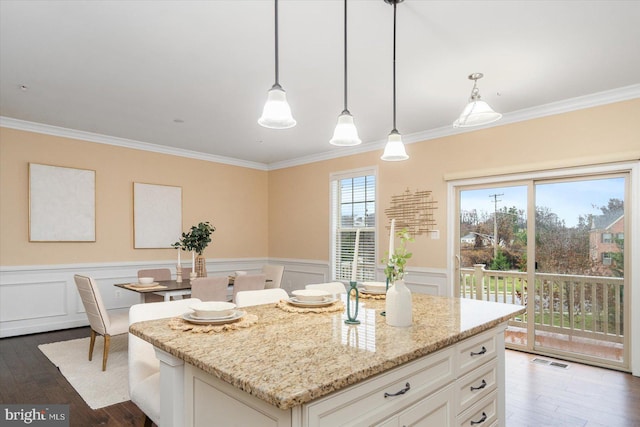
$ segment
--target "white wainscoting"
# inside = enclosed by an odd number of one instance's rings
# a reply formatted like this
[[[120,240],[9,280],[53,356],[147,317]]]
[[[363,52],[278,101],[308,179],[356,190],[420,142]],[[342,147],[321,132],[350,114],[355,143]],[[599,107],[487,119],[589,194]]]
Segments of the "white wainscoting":
[[[137,270],[151,268],[169,268],[175,275],[175,264],[164,261],[153,262],[102,263],[0,267],[0,338],[83,326],[89,325],[73,279],[74,274],[81,274],[93,277],[97,282],[105,305],[109,311],[127,311],[131,305],[141,302],[139,294],[112,285],[119,283],[129,283],[137,281]],[[228,275],[238,270],[259,273],[265,263],[284,265],[285,269],[281,286],[288,292],[304,288],[305,284],[331,282],[330,264],[326,261],[272,258],[245,258],[241,259],[207,259],[207,270],[209,275]],[[413,292],[437,295],[449,295],[446,286],[446,273],[444,269],[414,268],[409,270],[405,281]],[[383,266],[378,267],[379,280],[384,280]],[[189,263],[182,263],[186,268]]]

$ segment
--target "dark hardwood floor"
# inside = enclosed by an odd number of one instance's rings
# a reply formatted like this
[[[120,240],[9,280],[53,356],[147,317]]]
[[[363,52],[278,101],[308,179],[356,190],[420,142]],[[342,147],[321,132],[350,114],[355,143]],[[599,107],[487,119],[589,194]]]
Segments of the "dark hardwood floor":
[[[96,410],[91,409],[57,369],[37,347],[42,344],[90,336],[90,329],[86,327],[67,330],[0,339],[0,402],[7,404],[11,403],[46,404],[70,404],[70,425],[79,427],[100,426],[143,426],[145,417],[138,407],[129,401]],[[101,356],[93,359],[100,363]]]
[[[551,362],[555,359],[507,350],[506,365],[506,427],[578,426],[595,427],[640,427],[640,378],[625,373],[568,362],[566,369],[530,362],[537,357]],[[57,369],[36,347],[40,344],[90,336],[88,327],[0,339],[0,403],[70,404],[70,425],[81,427],[105,425],[110,426],[143,426],[144,414],[130,401],[97,410],[90,409]]]

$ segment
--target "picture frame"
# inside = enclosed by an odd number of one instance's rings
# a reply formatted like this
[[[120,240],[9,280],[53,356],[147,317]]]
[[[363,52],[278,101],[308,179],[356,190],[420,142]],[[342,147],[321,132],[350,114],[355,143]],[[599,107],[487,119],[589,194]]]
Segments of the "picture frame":
[[[95,198],[96,174],[94,170],[82,169],[33,163],[28,163],[29,185],[29,242],[96,242],[96,203]]]
[[[139,249],[164,248],[171,248],[171,245],[180,239],[182,231],[182,187],[174,186],[133,182],[133,206],[134,248]]]

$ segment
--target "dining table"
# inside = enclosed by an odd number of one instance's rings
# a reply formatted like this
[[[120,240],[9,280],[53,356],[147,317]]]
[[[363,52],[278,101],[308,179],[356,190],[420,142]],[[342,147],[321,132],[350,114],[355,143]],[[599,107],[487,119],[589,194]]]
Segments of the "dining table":
[[[183,279],[182,281],[172,280],[158,281],[154,282],[152,286],[143,286],[138,283],[122,283],[114,284],[114,286],[136,292],[140,295],[140,302],[145,303],[145,295],[154,294],[163,296],[165,301],[170,301],[172,297],[182,297],[191,295],[191,283],[190,279]],[[231,296],[233,292],[233,287],[235,276],[229,276],[228,295]],[[272,281],[270,278],[265,281],[267,283]]]

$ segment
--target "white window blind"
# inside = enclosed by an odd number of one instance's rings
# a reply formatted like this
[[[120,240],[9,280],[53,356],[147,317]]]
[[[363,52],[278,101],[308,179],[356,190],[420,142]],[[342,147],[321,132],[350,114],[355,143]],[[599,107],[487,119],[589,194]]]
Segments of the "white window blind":
[[[351,278],[353,261],[356,232],[360,229],[360,235],[358,252],[357,281],[375,281],[376,255],[376,179],[374,169],[336,175],[332,176],[331,188],[332,200],[332,270],[333,280],[349,282]]]

